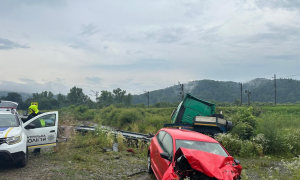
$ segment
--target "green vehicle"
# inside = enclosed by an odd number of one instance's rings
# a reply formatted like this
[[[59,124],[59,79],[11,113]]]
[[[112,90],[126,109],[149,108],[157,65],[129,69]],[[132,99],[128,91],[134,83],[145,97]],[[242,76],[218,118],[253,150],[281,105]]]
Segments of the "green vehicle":
[[[187,94],[183,100],[176,109],[172,112],[171,119],[171,124],[165,124],[164,127],[169,128],[174,128],[187,129],[199,132],[213,135],[219,133],[223,133],[229,131],[232,127],[232,122],[224,119],[224,114],[215,114],[215,104],[207,102],[203,100],[197,98],[189,94]]]

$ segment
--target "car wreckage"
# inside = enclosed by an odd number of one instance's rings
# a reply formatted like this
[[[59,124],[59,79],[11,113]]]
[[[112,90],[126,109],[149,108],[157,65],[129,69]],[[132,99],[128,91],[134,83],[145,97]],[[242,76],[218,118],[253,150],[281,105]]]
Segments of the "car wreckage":
[[[219,142],[210,137],[200,133],[188,130],[163,128],[152,138],[148,151],[148,172],[154,174],[158,180],[183,180],[187,179],[192,180],[239,180],[241,174],[242,168],[238,160],[235,160]]]

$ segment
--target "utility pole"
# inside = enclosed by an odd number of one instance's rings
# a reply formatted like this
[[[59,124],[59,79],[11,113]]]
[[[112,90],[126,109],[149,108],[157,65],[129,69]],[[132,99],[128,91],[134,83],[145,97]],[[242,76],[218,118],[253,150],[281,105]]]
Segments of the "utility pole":
[[[182,98],[182,102],[184,98],[184,84],[180,84],[179,80],[178,82],[178,86],[179,84],[181,89],[180,94]]]
[[[95,94],[90,94],[91,96],[95,96],[96,98],[96,103],[98,99],[99,92],[97,90],[96,92],[92,90],[89,90]]]
[[[148,109],[149,107],[149,96],[150,98],[149,94],[150,94],[148,90],[148,92],[144,90],[145,94],[146,98],[147,96],[148,102]]]
[[[274,77],[274,92],[275,90],[274,94],[275,104],[275,106],[277,102],[276,101],[276,75],[275,73],[273,79]]]
[[[248,106],[250,106],[250,94],[251,94],[250,90],[245,90],[245,93],[249,94],[248,95]]]
[[[243,101],[242,98],[242,93],[243,95],[242,91],[243,93],[242,83],[240,83],[240,86],[241,98],[240,106],[242,106]]]

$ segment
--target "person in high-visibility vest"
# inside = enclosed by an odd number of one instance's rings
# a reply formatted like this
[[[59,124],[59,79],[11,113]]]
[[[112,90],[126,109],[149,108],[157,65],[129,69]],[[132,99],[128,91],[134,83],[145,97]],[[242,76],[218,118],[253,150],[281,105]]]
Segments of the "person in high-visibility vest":
[[[32,105],[28,108],[29,112],[29,115],[24,122],[24,123],[36,116],[40,114],[41,114],[38,109],[36,105]]]
[[[42,114],[41,111],[40,113],[36,105],[31,105],[28,109],[30,114],[24,122],[26,122],[36,116]],[[34,124],[36,128],[41,127],[45,127],[45,120],[41,119],[40,120],[39,122],[35,122],[34,120],[33,124]],[[36,148],[36,150],[35,148],[33,152],[34,154],[35,155],[39,155],[40,153],[40,148]]]

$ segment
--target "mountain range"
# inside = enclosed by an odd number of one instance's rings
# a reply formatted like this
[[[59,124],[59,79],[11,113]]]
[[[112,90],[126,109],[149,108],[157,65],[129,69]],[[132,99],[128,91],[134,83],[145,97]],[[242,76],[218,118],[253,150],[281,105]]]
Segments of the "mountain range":
[[[238,99],[239,101],[241,98],[241,87],[240,83],[231,81],[200,80],[189,82],[183,85],[184,94],[189,93],[198,98],[208,101],[229,102],[233,102]],[[261,78],[258,78],[242,84],[242,99],[244,104],[248,101],[247,97],[248,95],[245,90],[251,91],[250,97],[250,101],[261,102],[275,102],[275,81],[267,79]],[[276,79],[276,98],[277,103],[294,103],[300,100],[300,83],[298,80],[290,79]],[[166,88],[149,92],[149,100],[150,104],[154,104],[158,102],[163,101],[170,102],[181,101],[181,94],[180,96],[181,89],[181,85],[174,85]],[[141,94],[139,95],[133,95],[132,103],[135,104],[143,103],[148,104],[146,94]]]
[[[196,80],[183,84],[183,90],[184,94],[189,93],[196,97],[207,101],[228,102],[233,102],[241,99],[241,87],[240,83],[231,81],[200,80]],[[250,102],[274,102],[275,98],[275,81],[267,79],[261,78],[258,78],[242,84],[242,97],[243,103],[247,103],[247,93],[245,93],[245,89],[251,92],[250,97]],[[277,103],[295,103],[300,100],[300,81],[293,79],[276,79],[276,96]],[[181,85],[175,85],[167,88],[151,91],[149,93],[149,103],[154,104],[163,101],[171,103],[181,101],[181,94],[180,96],[181,89]],[[132,104],[148,103],[148,99],[145,92],[145,94],[133,95]],[[33,95],[29,93],[17,92],[17,93],[21,94],[23,101]],[[11,91],[0,91],[0,97],[5,96]],[[57,94],[53,97],[56,98]]]

